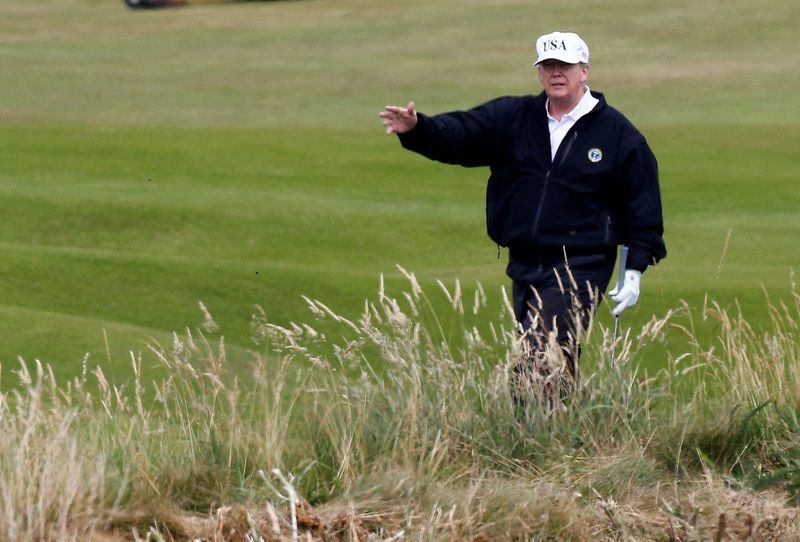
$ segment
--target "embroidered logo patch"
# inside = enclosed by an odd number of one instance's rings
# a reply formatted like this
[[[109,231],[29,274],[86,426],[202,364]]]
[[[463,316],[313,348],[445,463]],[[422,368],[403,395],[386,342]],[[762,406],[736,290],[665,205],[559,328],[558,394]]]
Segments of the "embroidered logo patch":
[[[603,154],[600,148],[593,148],[588,151],[588,158],[591,162],[596,163],[602,160]]]

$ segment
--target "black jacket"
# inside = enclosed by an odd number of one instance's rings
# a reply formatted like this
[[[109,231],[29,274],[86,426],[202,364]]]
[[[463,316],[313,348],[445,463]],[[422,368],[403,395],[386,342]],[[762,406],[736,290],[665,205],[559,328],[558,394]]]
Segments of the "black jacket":
[[[487,186],[486,213],[488,234],[499,245],[519,250],[539,246],[565,246],[583,250],[595,248],[604,250],[622,243],[629,246],[628,267],[642,271],[665,256],[661,202],[656,160],[641,133],[618,111],[607,104],[602,94],[593,92],[599,102],[592,111],[579,119],[562,142],[553,161],[551,154],[545,95],[498,98],[468,111],[451,112],[430,117],[419,113],[416,128],[399,136],[403,146],[434,160],[470,167],[489,166],[491,171]]]

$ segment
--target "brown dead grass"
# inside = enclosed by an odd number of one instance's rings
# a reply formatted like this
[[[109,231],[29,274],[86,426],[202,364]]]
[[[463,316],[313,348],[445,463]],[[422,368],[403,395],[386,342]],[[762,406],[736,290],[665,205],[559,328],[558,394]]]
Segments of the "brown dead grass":
[[[358,502],[337,502],[316,507],[303,500],[297,508],[297,531],[294,539],[289,510],[275,508],[270,502],[263,506],[223,506],[204,516],[192,515],[165,510],[128,514],[112,519],[107,530],[93,535],[90,540],[98,542],[111,542],[147,539],[148,525],[166,541],[247,542],[260,539],[265,542],[312,541],[377,541],[414,539],[452,541],[528,540],[625,541],[658,540],[687,542],[700,540],[783,541],[800,540],[799,509],[787,501],[786,495],[776,491],[754,492],[732,490],[721,480],[709,478],[700,481],[676,483],[670,486],[659,486],[624,503],[598,495],[582,496],[561,487],[561,495],[552,492],[541,496],[543,507],[524,506],[516,527],[498,524],[465,526],[465,516],[474,518],[482,504],[476,501],[466,513],[455,506],[449,510],[420,503],[387,503],[382,510],[361,511]],[[524,494],[526,489],[518,485],[515,489]],[[566,525],[561,524],[564,518],[571,518]],[[565,517],[553,518],[559,511]],[[513,489],[500,483],[505,490]]]

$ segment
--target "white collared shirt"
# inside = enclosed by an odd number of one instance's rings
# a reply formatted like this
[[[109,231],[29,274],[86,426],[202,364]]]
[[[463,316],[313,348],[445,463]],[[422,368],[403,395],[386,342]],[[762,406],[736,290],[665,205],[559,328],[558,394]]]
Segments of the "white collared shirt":
[[[585,86],[585,92],[583,96],[576,106],[570,112],[563,115],[560,121],[551,116],[548,111],[549,99],[545,103],[546,110],[550,135],[551,151],[551,159],[555,159],[554,158],[560,145],[570,128],[583,116],[591,111],[597,104],[600,100],[592,96],[588,86]]]

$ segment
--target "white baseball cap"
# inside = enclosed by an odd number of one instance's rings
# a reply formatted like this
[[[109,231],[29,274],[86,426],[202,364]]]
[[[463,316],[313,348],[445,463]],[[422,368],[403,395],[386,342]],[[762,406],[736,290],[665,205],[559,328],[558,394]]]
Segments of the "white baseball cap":
[[[560,32],[556,31],[539,37],[536,42],[537,60],[535,66],[545,60],[554,59],[570,64],[585,63],[589,63],[589,50],[587,45],[576,33],[568,32]]]

